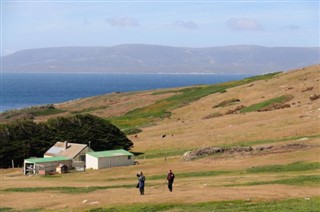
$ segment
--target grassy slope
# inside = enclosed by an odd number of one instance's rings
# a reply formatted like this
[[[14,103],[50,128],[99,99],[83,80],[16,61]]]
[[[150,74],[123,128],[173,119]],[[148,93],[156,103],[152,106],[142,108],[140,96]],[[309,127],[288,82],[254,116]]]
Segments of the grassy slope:
[[[274,73],[261,76],[253,77],[242,80],[213,85],[192,87],[187,89],[175,90],[171,92],[178,93],[178,94],[172,96],[158,101],[153,104],[149,105],[145,107],[136,109],[127,113],[124,115],[119,117],[115,117],[111,119],[112,123],[121,128],[129,128],[140,127],[151,123],[155,120],[162,118],[169,117],[171,114],[170,110],[181,107],[206,96],[216,93],[222,93],[226,92],[226,89],[246,84],[253,82],[257,80],[267,80],[273,77],[279,73]]]
[[[2,180],[0,197],[2,201],[1,208],[69,211],[73,209],[79,211],[188,211],[206,211],[211,210],[234,211],[317,211],[320,203],[319,135],[320,100],[310,101],[309,96],[320,91],[319,83],[320,79],[319,67],[315,66],[292,72],[281,74],[271,79],[251,82],[234,87],[225,88],[226,92],[214,93],[212,88],[189,88],[185,90],[167,90],[157,95],[147,94],[153,97],[152,101],[136,110],[128,108],[122,111],[123,119],[139,117],[145,118],[142,114],[151,109],[166,105],[160,113],[165,114],[169,111],[171,116],[167,118],[152,117],[153,126],[144,127],[137,137],[129,136],[135,145],[133,151],[145,153],[139,156],[140,166],[121,167],[96,171],[88,170],[84,173],[71,173],[66,175],[22,177],[19,170],[7,170],[1,173]],[[249,146],[255,147],[264,146],[279,147],[274,150],[250,153],[220,154],[186,162],[180,158],[185,151],[208,146]],[[240,114],[225,115],[209,119],[201,119],[209,114],[217,112],[224,114],[240,105],[251,106],[285,95],[291,95],[295,97],[289,101],[291,108],[266,112],[251,112]],[[134,187],[136,183],[135,172],[143,170],[147,177],[146,196],[140,197]],[[169,168],[174,170],[177,177],[174,186],[174,193],[167,193],[165,186],[165,175]],[[240,102],[223,107],[213,107],[221,102],[232,98],[240,99]],[[304,144],[306,148],[279,148],[290,144]],[[63,106],[63,110],[73,111],[72,107]],[[311,91],[302,92],[308,87],[314,87]],[[191,99],[197,95],[196,101],[181,101]],[[159,136],[166,133],[164,139]],[[129,94],[126,102],[130,102]],[[146,115],[148,122],[150,116]]]

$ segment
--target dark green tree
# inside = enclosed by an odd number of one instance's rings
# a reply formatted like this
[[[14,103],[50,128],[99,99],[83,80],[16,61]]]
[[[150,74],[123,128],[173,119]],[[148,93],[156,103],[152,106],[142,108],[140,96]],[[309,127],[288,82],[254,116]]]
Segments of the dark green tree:
[[[66,141],[86,144],[90,143],[91,148],[96,151],[108,150],[122,148],[128,150],[133,146],[133,144],[120,129],[110,123],[110,122],[98,117],[91,115],[87,114],[85,115],[80,115],[65,117],[61,117],[53,119],[48,120],[47,125],[54,133],[54,140],[59,141]]]

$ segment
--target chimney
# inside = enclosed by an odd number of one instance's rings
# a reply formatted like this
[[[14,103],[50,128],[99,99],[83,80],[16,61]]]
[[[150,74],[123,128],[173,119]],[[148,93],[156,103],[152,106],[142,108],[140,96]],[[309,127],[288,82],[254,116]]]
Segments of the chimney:
[[[68,147],[68,141],[65,141],[64,144],[64,149],[66,150]]]

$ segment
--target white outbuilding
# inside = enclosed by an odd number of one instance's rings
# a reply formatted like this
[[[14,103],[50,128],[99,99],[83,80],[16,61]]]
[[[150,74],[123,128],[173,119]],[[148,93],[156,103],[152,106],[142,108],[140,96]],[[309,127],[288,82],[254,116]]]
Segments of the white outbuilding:
[[[88,169],[92,168],[93,169],[99,169],[115,167],[121,166],[125,166],[134,165],[134,155],[131,153],[127,151],[122,149],[117,149],[119,150],[100,151],[96,152],[90,152],[86,153],[86,168]]]

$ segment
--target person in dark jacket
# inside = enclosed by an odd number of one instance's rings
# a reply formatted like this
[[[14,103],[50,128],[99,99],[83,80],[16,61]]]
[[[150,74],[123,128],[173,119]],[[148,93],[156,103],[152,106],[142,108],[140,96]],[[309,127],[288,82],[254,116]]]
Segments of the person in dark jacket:
[[[138,186],[140,191],[140,195],[144,195],[145,179],[146,181],[145,175],[144,177],[143,172],[139,172],[141,173],[137,174],[138,180]]]
[[[175,177],[174,172],[173,174],[172,170],[169,170],[169,172],[167,176],[168,185],[168,189],[169,189],[171,193],[173,188],[173,184]]]

